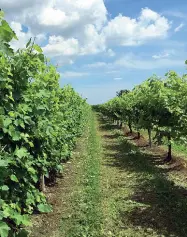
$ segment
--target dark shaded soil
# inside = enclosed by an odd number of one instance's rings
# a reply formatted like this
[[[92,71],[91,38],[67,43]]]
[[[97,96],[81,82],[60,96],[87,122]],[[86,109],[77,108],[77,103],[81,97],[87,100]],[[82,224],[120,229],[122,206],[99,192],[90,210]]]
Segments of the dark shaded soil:
[[[163,147],[153,144],[151,148],[149,146],[148,140],[144,137],[141,134],[140,139],[137,139],[137,133],[133,132],[134,133],[129,133],[128,129],[125,126],[123,129],[125,137],[127,137],[127,139],[133,141],[133,142],[136,146],[142,148],[140,149],[145,149],[153,153],[160,158],[160,164],[162,164],[167,163],[168,171],[171,170],[176,170],[182,172],[187,175],[187,161],[185,160],[181,157],[173,155],[172,158],[173,159],[169,162],[168,163],[166,162],[164,161],[167,156],[167,151]]]

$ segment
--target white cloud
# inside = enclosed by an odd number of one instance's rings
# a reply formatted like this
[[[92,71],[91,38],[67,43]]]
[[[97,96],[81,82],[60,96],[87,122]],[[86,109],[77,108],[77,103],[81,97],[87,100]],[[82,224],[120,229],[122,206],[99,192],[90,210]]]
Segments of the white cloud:
[[[52,7],[47,7],[49,8],[45,8],[41,13],[38,18],[40,24],[46,26],[57,26],[62,24],[62,27],[66,28],[67,27],[74,22],[78,21],[79,19],[79,15],[77,13],[73,13],[69,16],[66,15],[66,13],[59,9],[55,9]]]
[[[178,67],[184,65],[184,60],[179,59],[175,59],[161,58],[153,61],[148,59],[143,59],[140,57],[136,56],[132,54],[128,54],[119,59],[114,63],[116,67],[123,67],[127,69],[147,70],[151,70],[161,68],[165,69],[166,71],[172,69],[172,67]]]
[[[120,77],[116,77],[116,78],[113,79],[115,80],[122,80],[124,78]]]
[[[112,49],[108,49],[108,51],[107,52],[110,57],[114,57],[116,54]]]
[[[60,74],[62,79],[65,78],[75,78],[84,77],[89,75],[89,73],[83,72],[68,71],[65,72]]]
[[[110,21],[106,27],[104,27],[103,33],[105,36],[109,44],[115,45],[130,46],[142,44],[146,41],[151,39],[162,38],[166,37],[168,31],[170,27],[170,24],[166,18],[151,10],[151,9],[146,8],[142,10],[139,18],[135,19],[121,15],[121,14]]]
[[[161,54],[159,55],[155,55],[155,56],[152,60],[143,58],[140,56],[136,55],[132,53],[129,53],[125,55],[112,62],[108,63],[104,62],[98,62],[84,66],[90,68],[88,69],[94,68],[98,68],[99,66],[101,70],[103,68],[102,73],[112,74],[113,73],[118,73],[123,70],[148,70],[161,69],[165,69],[165,71],[170,70],[174,67],[181,67],[186,65],[184,63],[185,59],[177,58],[172,59],[165,57],[164,58]],[[169,50],[168,53],[169,55]]]
[[[164,53],[157,54],[152,56],[152,58],[157,59],[163,58],[167,58],[171,55],[169,53],[163,52]]]
[[[61,67],[68,64],[69,65],[73,65],[74,63],[74,59],[73,61],[71,56],[67,57],[69,56],[65,57],[58,57],[57,60],[57,66],[60,67]]]
[[[106,72],[108,74],[115,74],[121,72],[118,70],[111,70]]]
[[[50,36],[49,39],[49,43],[44,47],[43,48],[44,53],[51,57],[54,57],[62,55],[67,56],[73,56],[79,54],[79,43],[77,39],[73,38],[68,39],[66,40],[61,36]]]
[[[159,53],[152,56],[153,59],[157,59],[168,58],[174,55],[176,55],[176,50],[172,49],[168,49],[166,50],[165,50]]]
[[[94,63],[85,65],[85,67],[90,68],[102,68],[107,66],[107,63],[103,62],[98,62]]]
[[[167,11],[163,11],[162,14],[169,16],[170,16],[178,18],[186,18],[186,14],[180,11],[174,10],[165,10]]]
[[[140,13],[140,16],[136,18],[131,18],[120,14],[116,17],[112,19],[107,19],[108,12],[103,0],[44,0],[1,0],[1,8],[6,11],[9,22],[16,22],[21,25],[20,22],[28,28],[29,32],[24,32],[20,29],[17,30],[20,40],[18,46],[23,46],[28,39],[36,36],[45,43],[43,49],[47,56],[54,57],[65,57],[65,61],[75,60],[77,56],[90,55],[101,53],[103,52],[107,55],[111,57],[115,56],[115,52],[111,48],[114,46],[134,46],[146,43],[148,40],[155,39],[161,39],[167,36],[170,24],[167,18],[148,8],[144,8]],[[48,41],[46,44],[46,36],[48,36]]]
[[[13,14],[14,13],[15,15],[15,10],[18,10],[18,8],[20,12],[22,12],[27,9],[32,8],[33,8],[37,5],[40,5],[41,8],[41,5],[45,5],[41,3],[45,3],[43,1],[39,0],[18,0],[20,1],[16,0],[1,0],[1,6],[2,10],[8,13],[8,14],[12,11],[14,10]],[[45,6],[46,5],[47,5],[48,0],[46,0]]]
[[[51,57],[54,57],[62,55],[63,56],[71,55],[72,56],[97,54],[98,53],[106,50],[105,41],[105,39],[100,35],[98,33],[94,25],[86,25],[84,31],[84,38],[79,40],[76,38],[71,38],[65,39],[64,37],[60,36],[50,36],[49,38],[49,42],[43,49],[46,54]]]
[[[81,32],[86,24],[94,24],[98,30],[101,29],[107,20],[107,10],[103,0],[62,0],[31,0],[2,0],[1,5],[2,9],[6,12],[9,19],[14,19],[25,24],[33,27],[37,33],[48,30],[54,34],[58,31],[59,33],[68,34],[68,31]],[[19,12],[15,10],[18,8]]]
[[[81,49],[81,54],[84,55],[90,54],[94,54],[105,51],[106,49],[105,38],[97,32],[96,27],[93,25],[86,25],[84,31],[84,38],[82,39],[83,47]]]
[[[184,23],[181,23],[179,26],[174,29],[175,32],[179,32],[184,26]]]

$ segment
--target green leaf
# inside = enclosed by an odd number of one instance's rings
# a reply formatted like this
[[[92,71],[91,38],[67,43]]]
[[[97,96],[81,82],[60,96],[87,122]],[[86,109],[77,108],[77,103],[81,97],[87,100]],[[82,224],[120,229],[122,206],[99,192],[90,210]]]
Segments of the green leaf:
[[[3,120],[3,124],[5,128],[6,127],[7,128],[12,122],[13,121],[9,118],[7,118]]]
[[[8,191],[9,189],[10,188],[6,185],[3,185],[1,188],[2,191]]]
[[[31,146],[29,147],[34,147],[34,146],[33,142],[29,142],[27,143]]]
[[[40,204],[38,205],[37,206],[39,211],[43,213],[48,213],[52,211],[52,209],[50,205],[46,204]]]
[[[48,178],[49,178],[49,172],[46,172],[44,176]]]
[[[9,131],[9,133],[11,136],[13,141],[19,141],[21,138],[21,133],[19,131],[13,130],[11,131]]]
[[[23,147],[19,149],[18,148],[16,149],[14,154],[18,157],[20,158],[27,157],[29,153],[28,152],[26,148]]]
[[[0,14],[0,18],[4,18],[4,13],[1,9]]]
[[[29,167],[28,170],[31,174],[35,174],[36,172],[34,168],[33,167]]]
[[[36,44],[33,45],[33,50],[34,48],[37,52],[42,53],[43,52],[40,46]]]
[[[8,235],[10,228],[5,222],[0,221],[0,236],[3,237],[8,237]]]
[[[8,165],[8,161],[4,160],[0,160],[0,167],[7,167]]]
[[[30,39],[26,45],[26,48],[28,48],[31,43],[32,39],[31,37]]]
[[[2,42],[0,38],[0,52],[2,52],[8,55],[13,55],[13,49],[11,49],[9,44]]]
[[[9,43],[13,38],[16,39],[18,39],[15,33],[11,28],[8,23],[4,20],[1,21],[0,30],[0,39],[4,40],[5,43]]]
[[[10,178],[11,180],[18,183],[19,182],[16,176],[15,175],[11,175]]]
[[[4,217],[6,218],[14,215],[15,210],[11,208],[11,207],[7,205],[4,209],[3,212]]]
[[[13,220],[14,219],[16,224],[19,225],[23,224],[25,226],[30,226],[31,224],[31,223],[28,216],[26,215],[22,215],[16,212],[15,212],[13,216]]]
[[[0,212],[0,219],[1,221],[4,217],[4,214],[1,210]]]
[[[17,233],[16,237],[28,237],[29,236],[29,232],[23,229],[21,230],[20,230],[18,234]]]
[[[41,52],[38,56],[38,57],[42,63],[43,62],[45,61],[45,57]]]
[[[5,113],[5,111],[3,107],[0,107],[0,115],[4,115]]]
[[[25,125],[23,121],[19,119],[17,119],[14,121],[14,125],[19,126],[23,128],[25,128]]]
[[[15,113],[12,111],[11,111],[7,114],[11,117],[15,117]]]

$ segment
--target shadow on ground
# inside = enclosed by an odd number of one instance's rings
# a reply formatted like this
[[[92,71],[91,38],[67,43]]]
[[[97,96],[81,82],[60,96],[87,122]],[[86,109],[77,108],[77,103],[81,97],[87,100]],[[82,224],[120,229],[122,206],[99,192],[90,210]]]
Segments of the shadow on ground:
[[[143,151],[122,136],[116,131],[111,135],[104,135],[105,137],[114,142],[107,142],[104,146],[105,155],[109,158],[108,159],[105,165],[110,166],[114,166],[122,172],[129,172],[135,177],[136,183],[133,192],[128,198],[131,202],[138,203],[131,210],[121,209],[120,214],[121,221],[126,225],[147,229],[151,228],[158,234],[161,236],[172,236],[183,237],[187,236],[187,190],[174,184],[174,182],[168,179],[167,174],[168,170],[162,165],[162,156],[151,154],[146,154],[146,149]],[[100,120],[100,127],[101,131],[111,130],[119,128],[115,125],[110,125],[101,119]],[[125,197],[120,197],[122,202],[126,202]],[[123,183],[125,182],[125,176]]]

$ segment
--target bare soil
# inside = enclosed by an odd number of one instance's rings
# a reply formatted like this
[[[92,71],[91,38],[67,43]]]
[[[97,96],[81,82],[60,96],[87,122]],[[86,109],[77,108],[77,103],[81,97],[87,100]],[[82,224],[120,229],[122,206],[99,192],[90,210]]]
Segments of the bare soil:
[[[56,183],[52,186],[46,187],[46,191],[45,193],[47,197],[48,203],[52,205],[53,209],[52,213],[32,215],[32,220],[33,226],[31,230],[32,232],[30,237],[53,237],[60,236],[59,232],[61,225],[62,217],[67,217],[68,219],[68,214],[71,213],[70,199],[73,194],[73,189],[76,185],[77,171],[79,167],[79,160],[78,158],[80,154],[81,141],[80,140],[75,151],[72,159],[64,165],[64,169],[62,177],[57,178]]]

